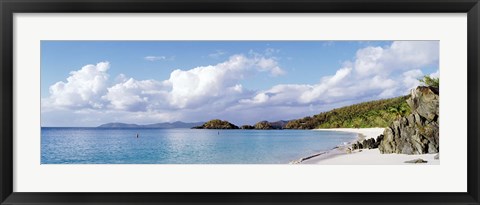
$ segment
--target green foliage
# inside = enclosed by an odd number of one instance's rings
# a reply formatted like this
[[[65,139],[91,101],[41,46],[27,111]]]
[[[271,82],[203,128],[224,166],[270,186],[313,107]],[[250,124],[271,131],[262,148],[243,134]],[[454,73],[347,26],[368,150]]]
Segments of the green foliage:
[[[243,125],[239,128],[242,129],[253,129],[256,127],[249,125]]]
[[[255,130],[256,129],[273,129],[273,128],[269,122],[265,121],[262,121],[257,123],[254,125]]]
[[[420,79],[418,80],[426,86],[435,87],[435,88],[439,88],[439,78],[434,78],[426,75],[422,78],[424,79]]]
[[[192,127],[195,129],[239,129],[239,127],[227,121],[223,121],[219,119],[214,119],[207,122],[202,125],[197,127]]]
[[[380,127],[386,127],[392,123],[392,122],[400,117],[409,115],[411,111],[405,100],[409,97],[407,96],[393,98],[366,102],[344,107],[338,108],[327,112],[323,112],[317,115],[307,117],[300,119],[290,121],[286,126],[286,129],[304,129],[327,128],[357,128]]]

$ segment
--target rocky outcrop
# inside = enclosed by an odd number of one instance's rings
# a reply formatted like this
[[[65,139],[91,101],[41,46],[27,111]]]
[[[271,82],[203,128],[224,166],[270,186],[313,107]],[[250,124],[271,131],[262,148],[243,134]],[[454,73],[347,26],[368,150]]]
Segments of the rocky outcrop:
[[[406,163],[411,163],[415,164],[422,163],[427,163],[429,162],[420,158],[417,159],[411,160],[410,160],[403,162]]]
[[[349,150],[351,151],[359,149],[373,149],[378,148],[379,145],[383,138],[383,135],[379,135],[376,140],[374,138],[366,139],[362,141],[357,141],[357,142],[352,144]]]
[[[411,114],[394,121],[390,126],[386,128],[383,134],[384,136],[379,145],[379,149],[381,153],[421,154],[428,153],[439,153],[439,93],[437,88],[420,86],[411,91],[411,97],[406,100],[411,110]]]

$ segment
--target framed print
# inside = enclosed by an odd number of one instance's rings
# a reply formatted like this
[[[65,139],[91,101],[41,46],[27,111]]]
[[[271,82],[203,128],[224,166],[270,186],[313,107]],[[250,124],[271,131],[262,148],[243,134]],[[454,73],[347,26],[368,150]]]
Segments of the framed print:
[[[2,124],[1,131],[1,204],[119,204],[157,203],[162,204],[264,204],[371,203],[434,204],[438,203],[479,204],[478,177],[478,45],[478,1],[342,1],[336,2],[320,1],[161,1],[4,1],[1,5]]]

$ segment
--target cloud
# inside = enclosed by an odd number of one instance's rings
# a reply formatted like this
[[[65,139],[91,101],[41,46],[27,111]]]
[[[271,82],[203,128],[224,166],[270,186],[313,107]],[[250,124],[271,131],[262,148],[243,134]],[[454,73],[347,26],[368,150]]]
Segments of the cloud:
[[[109,107],[116,110],[133,111],[144,111],[153,110],[157,107],[162,107],[164,103],[164,99],[167,95],[166,89],[169,87],[166,83],[161,83],[157,81],[153,80],[145,80],[139,81],[131,78],[122,82],[109,87],[107,93],[101,98],[109,102]]]
[[[335,41],[324,41],[324,43],[323,41],[321,45],[324,47],[331,47],[335,45]]]
[[[70,72],[70,76],[64,81],[60,81],[50,86],[49,90],[50,94],[49,98],[42,101],[45,105],[55,106],[62,108],[70,108],[74,109],[89,108],[103,108],[104,105],[101,97],[106,90],[108,84],[107,83],[109,76],[106,71],[110,68],[109,62],[101,62],[95,65],[91,64],[85,66],[78,70]]]
[[[266,56],[272,56],[280,52],[280,49],[270,48],[266,48],[264,53],[265,53]]]
[[[153,62],[158,61],[167,61],[174,60],[174,56],[169,57],[165,56],[145,56],[144,58],[145,60]]]
[[[50,96],[42,100],[42,111],[51,113],[45,119],[55,121],[52,116],[63,115],[70,112],[72,116],[83,118],[90,116],[101,116],[102,122],[117,121],[136,123],[148,123],[179,120],[188,121],[199,121],[218,118],[244,123],[253,123],[252,119],[278,120],[301,117],[337,107],[364,101],[397,96],[407,94],[408,90],[418,85],[418,78],[424,75],[421,69],[425,66],[438,65],[438,41],[400,41],[384,47],[367,46],[358,50],[352,60],[344,62],[335,72],[321,78],[318,82],[309,84],[278,84],[262,90],[251,90],[244,88],[243,81],[255,75],[268,75],[272,77],[286,75],[277,57],[265,53],[275,53],[274,49],[261,54],[252,51],[246,55],[240,54],[231,56],[226,60],[215,65],[200,66],[189,69],[177,69],[171,72],[167,80],[138,80],[122,74],[109,81],[108,71],[110,67],[109,62],[101,62],[95,65],[87,65],[78,70],[71,72],[69,77],[50,86]],[[438,76],[440,71],[436,70],[431,76]],[[98,120],[90,120],[89,123],[98,123]]]
[[[439,46],[438,41],[396,41],[387,47],[371,47],[371,46],[358,50],[356,54],[356,58],[354,62],[355,70],[358,74],[363,76],[374,75],[388,75],[397,70],[405,70],[418,69],[431,64],[438,62],[439,54]]]
[[[228,53],[222,50],[216,50],[215,52],[208,55],[209,57],[214,58],[218,58],[222,56],[227,54]]]
[[[319,83],[310,85],[294,84],[277,85],[267,90],[259,91],[253,96],[247,99],[243,99],[238,102],[247,106],[260,106],[264,107],[275,106],[306,106],[312,104],[326,104],[339,103],[343,101],[359,100],[369,100],[392,97],[407,94],[410,89],[419,85],[418,78],[424,75],[420,69],[424,66],[430,65],[438,63],[438,41],[399,41],[385,47],[376,47],[370,46],[357,50],[354,62],[346,61],[343,67],[337,70],[334,75],[323,77]]]
[[[228,96],[234,96],[243,94],[243,89],[239,82],[247,77],[251,76],[259,72],[267,72],[274,76],[283,74],[285,73],[274,59],[262,57],[249,57],[242,55],[232,55],[227,61],[211,66],[198,67],[188,70],[182,70],[178,69],[173,71],[167,81],[172,87],[170,94],[169,100],[172,106],[179,108],[191,107],[215,101],[220,103],[223,100],[236,100]]]
[[[72,71],[66,82],[60,81],[50,87],[50,96],[42,101],[42,105],[45,110],[50,110],[57,106],[67,109],[107,109],[121,111],[140,112],[183,109],[194,109],[206,105],[216,106],[220,109],[237,101],[252,92],[244,89],[240,81],[250,76],[262,73],[267,73],[274,76],[285,73],[274,59],[260,56],[233,55],[227,61],[214,65],[202,66],[186,70],[177,69],[171,72],[170,77],[164,81],[152,80],[137,80],[120,73],[109,85],[107,71],[110,66],[108,62],[102,62],[95,65],[87,65],[76,71]]]
[[[416,87],[420,85],[419,79],[421,79],[424,75],[422,71],[418,69],[414,69],[414,70],[407,71],[402,74],[403,75],[403,79],[404,87],[408,89],[404,92],[407,92],[411,88]]]
[[[440,73],[438,68],[436,71],[436,72],[430,74],[430,77],[435,78],[439,78],[440,77]]]

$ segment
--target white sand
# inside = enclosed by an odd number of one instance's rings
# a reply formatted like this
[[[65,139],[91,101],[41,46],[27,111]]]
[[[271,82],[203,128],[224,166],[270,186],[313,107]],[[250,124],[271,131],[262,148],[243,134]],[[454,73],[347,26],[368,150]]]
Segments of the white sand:
[[[346,147],[340,147],[327,153],[301,162],[303,164],[314,164],[337,165],[432,165],[439,164],[439,160],[434,159],[435,154],[412,155],[400,154],[381,154],[378,149],[368,149],[356,150],[352,153],[348,154],[346,151]],[[362,128],[358,129],[352,128],[339,128],[335,129],[318,129],[316,130],[329,131],[340,131],[357,133],[363,135],[365,139],[374,138],[383,133],[384,128]],[[415,164],[409,163],[405,163],[405,161],[414,160],[419,158],[428,162]],[[363,141],[361,135],[358,140]]]
[[[357,133],[362,135],[365,136],[365,139],[373,138],[376,139],[381,133],[382,135],[385,128],[333,128],[331,129],[316,129],[314,130],[329,131],[337,131],[346,132]]]

